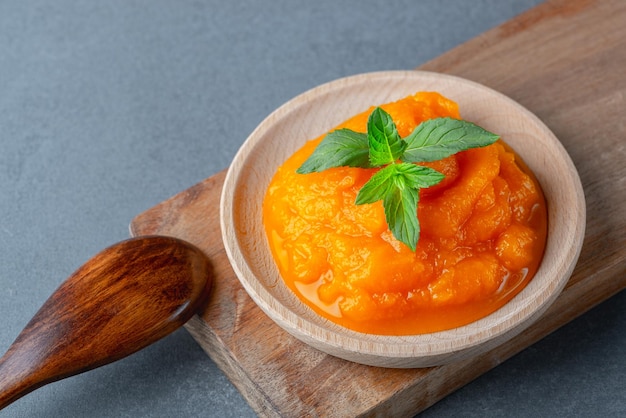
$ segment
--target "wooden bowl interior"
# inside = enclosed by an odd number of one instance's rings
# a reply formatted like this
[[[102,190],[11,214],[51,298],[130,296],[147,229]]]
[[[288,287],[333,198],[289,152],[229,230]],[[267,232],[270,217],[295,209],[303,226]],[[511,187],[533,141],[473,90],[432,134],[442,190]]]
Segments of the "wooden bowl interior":
[[[226,250],[235,271],[245,289],[266,314],[294,336],[332,355],[365,364],[387,367],[425,367],[476,355],[497,345],[521,331],[539,317],[556,297],[569,278],[579,254],[584,234],[585,216],[584,196],[577,173],[568,155],[558,140],[535,116],[505,96],[476,83],[446,75],[414,71],[395,71],[359,75],[331,82],[304,93],[282,106],[264,120],[250,136],[237,154],[226,177],[221,204],[222,231]],[[548,239],[544,259],[538,272],[529,285],[504,307],[489,316],[465,326],[437,333],[404,337],[382,336],[358,333],[339,326],[321,317],[300,301],[285,285],[280,277],[270,252],[262,223],[262,201],[269,182],[279,166],[308,140],[321,135],[349,117],[370,107],[402,98],[418,91],[438,91],[459,104],[462,117],[498,134],[516,151],[535,174],[545,193],[548,209]]]

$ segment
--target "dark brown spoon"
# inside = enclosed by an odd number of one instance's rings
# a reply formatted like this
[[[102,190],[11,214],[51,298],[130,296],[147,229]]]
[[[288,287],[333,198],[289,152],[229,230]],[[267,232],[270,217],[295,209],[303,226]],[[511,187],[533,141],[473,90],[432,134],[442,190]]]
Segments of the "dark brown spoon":
[[[41,386],[118,360],[139,350],[167,335],[181,326],[207,301],[212,283],[210,262],[202,252],[191,244],[171,237],[151,236],[130,239],[114,245],[102,251],[77,270],[51,295],[0,360],[0,409]]]

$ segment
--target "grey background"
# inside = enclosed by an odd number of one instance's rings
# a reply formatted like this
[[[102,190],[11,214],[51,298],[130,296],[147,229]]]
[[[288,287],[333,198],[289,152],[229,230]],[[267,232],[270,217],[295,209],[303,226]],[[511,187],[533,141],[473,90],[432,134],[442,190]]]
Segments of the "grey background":
[[[4,1],[0,1],[0,298],[0,349],[3,353],[37,309],[67,276],[102,248],[128,237],[128,224],[134,216],[228,166],[238,147],[263,118],[285,101],[314,86],[339,77],[376,70],[411,69],[535,5],[539,0],[423,1],[190,1]],[[427,410],[423,416],[614,416],[626,414],[625,369],[626,323],[622,309],[626,296],[623,292]],[[139,353],[117,363],[41,388],[0,412],[6,417],[237,417],[254,415],[238,392],[183,329]]]

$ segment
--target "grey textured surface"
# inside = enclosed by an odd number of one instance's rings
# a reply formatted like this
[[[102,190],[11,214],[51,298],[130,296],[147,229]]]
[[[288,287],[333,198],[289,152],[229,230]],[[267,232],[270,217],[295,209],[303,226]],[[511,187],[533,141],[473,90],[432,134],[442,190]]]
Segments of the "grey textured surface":
[[[77,267],[101,249],[128,236],[128,223],[134,216],[226,167],[242,142],[263,118],[286,100],[314,86],[339,77],[376,70],[411,69],[540,2],[536,0],[424,1],[195,1],[30,1],[7,0],[0,2],[0,298],[0,349],[3,353],[46,298]],[[625,369],[626,323],[623,310],[626,294],[622,293],[427,410],[423,416],[626,416]],[[6,417],[241,417],[254,415],[239,393],[183,329],[139,353],[114,364],[39,389],[1,412]]]

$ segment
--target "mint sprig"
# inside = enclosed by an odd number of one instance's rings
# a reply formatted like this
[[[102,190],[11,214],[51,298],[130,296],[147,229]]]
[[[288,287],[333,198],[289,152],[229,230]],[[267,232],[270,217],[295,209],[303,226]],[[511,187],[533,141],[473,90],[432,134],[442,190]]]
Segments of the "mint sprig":
[[[357,132],[347,129],[336,130],[326,135],[311,155],[296,171],[301,174],[323,171],[330,168],[343,166],[367,168],[382,167],[360,190],[356,198],[355,204],[367,204],[382,200],[387,223],[394,237],[415,251],[420,233],[420,228],[417,212],[420,189],[430,187],[443,181],[444,175],[433,169],[413,164],[419,162],[432,162],[471,148],[482,147],[492,144],[498,140],[498,136],[470,122],[449,118],[438,118],[427,120],[418,125],[410,135],[402,140],[390,115],[378,106],[369,116],[367,126],[367,134]]]

